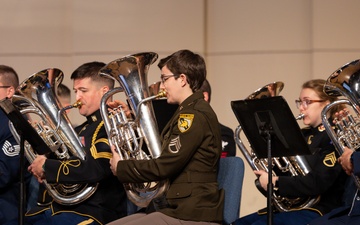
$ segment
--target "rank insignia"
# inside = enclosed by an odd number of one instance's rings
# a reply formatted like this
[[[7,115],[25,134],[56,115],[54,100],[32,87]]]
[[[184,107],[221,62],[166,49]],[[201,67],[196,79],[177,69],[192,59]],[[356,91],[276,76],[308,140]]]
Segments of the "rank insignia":
[[[337,160],[336,159],[335,152],[334,152],[327,154],[324,159],[323,162],[325,166],[330,167],[334,167]]]
[[[168,146],[168,148],[169,152],[174,153],[178,153],[180,148],[181,148],[180,137],[178,136],[172,139],[171,140]]]
[[[20,146],[18,145],[13,145],[7,140],[3,143],[2,149],[5,155],[9,156],[10,157],[11,157],[19,155],[20,150]]]
[[[194,116],[194,114],[180,114],[178,121],[178,126],[179,130],[183,133],[190,129],[191,126],[193,122]]]

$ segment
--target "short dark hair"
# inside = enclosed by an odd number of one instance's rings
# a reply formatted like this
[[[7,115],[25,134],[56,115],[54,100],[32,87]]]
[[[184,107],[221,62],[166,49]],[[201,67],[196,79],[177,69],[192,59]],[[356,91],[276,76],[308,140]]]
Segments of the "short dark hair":
[[[180,50],[160,60],[158,66],[161,70],[165,65],[174,74],[176,79],[182,74],[186,75],[188,81],[191,88],[193,92],[198,91],[201,86],[203,82],[206,78],[206,65],[204,59],[200,55],[193,52],[185,49],[186,50]]]
[[[57,89],[57,94],[59,97],[68,98],[70,99],[71,97],[71,90],[65,85],[64,84],[60,84]]]
[[[205,79],[202,85],[199,90],[202,92],[207,92],[208,94],[208,101],[210,104],[211,96],[211,86],[208,80],[206,79]]]
[[[94,62],[85,63],[79,67],[72,73],[71,78],[71,79],[75,80],[76,79],[91,78],[94,82],[101,83],[106,85],[110,88],[114,88],[114,81],[113,79],[102,76],[99,75],[99,71],[106,65],[105,63],[101,62],[94,61]]]
[[[14,86],[12,87],[17,88],[19,85],[19,80],[18,75],[14,69],[12,67],[4,65],[0,65],[0,81],[5,85]]]

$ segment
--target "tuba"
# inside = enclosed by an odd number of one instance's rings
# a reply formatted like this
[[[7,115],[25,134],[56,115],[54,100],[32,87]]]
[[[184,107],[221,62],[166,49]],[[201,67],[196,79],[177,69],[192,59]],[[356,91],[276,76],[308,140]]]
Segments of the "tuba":
[[[277,173],[281,173],[285,175],[296,176],[303,176],[310,172],[310,167],[307,162],[303,156],[291,156],[289,157],[272,157],[273,171],[272,169],[273,176],[277,176],[276,172]],[[289,211],[293,209],[300,208],[305,208],[310,207],[314,204],[317,203],[320,198],[319,197],[313,198],[289,198],[280,196],[273,192],[273,203],[277,210],[281,212]],[[257,157],[255,153],[252,149],[248,150],[243,142],[240,137],[242,129],[241,124],[236,128],[234,136],[235,141],[240,150],[252,169],[257,171],[262,170],[268,172],[268,165],[269,163],[267,158],[261,159]],[[266,98],[274,97],[279,95],[282,90],[284,86],[284,82],[274,82],[263,86],[265,87],[260,88],[247,97],[246,100]],[[256,186],[261,193],[266,196],[267,192],[263,189],[259,183],[258,178],[255,181]],[[295,118],[298,120],[301,119],[305,116],[301,114]]]
[[[332,73],[327,80],[324,86],[324,92],[331,96],[341,96],[345,98],[333,102],[326,106],[321,113],[322,121],[327,132],[339,154],[341,155],[345,146],[346,146],[355,151],[360,147],[360,121],[359,123],[360,105],[360,59],[349,62]],[[347,105],[351,107],[355,114],[355,118],[352,114],[348,114],[339,120],[335,120],[335,124],[336,130],[334,130],[329,122],[328,114],[333,107],[342,106]],[[358,189],[360,189],[360,179],[352,173],[352,176]]]
[[[79,107],[78,103],[63,109],[55,94],[58,86],[63,81],[63,72],[58,69],[46,69],[32,75],[20,84],[17,89],[17,93],[12,97],[12,103],[21,114],[30,121],[32,127],[49,148],[51,151],[48,157],[55,157],[60,160],[68,159],[71,156],[75,156],[85,161],[86,154],[81,143],[78,138],[78,136],[72,127],[67,115],[63,112],[67,109],[74,107]],[[61,184],[59,183],[51,184],[44,180],[43,184],[55,201],[64,205],[72,205],[77,204],[87,199],[96,191],[98,184]],[[24,146],[25,155],[28,161],[32,163],[38,154],[44,154],[35,151],[28,141],[25,141]],[[10,128],[14,136],[18,143],[20,142],[20,135],[13,125],[10,121]]]
[[[147,160],[159,157],[161,153],[161,145],[159,132],[151,100],[162,97],[166,97],[166,93],[162,91],[150,97],[147,76],[149,66],[156,61],[158,54],[151,52],[145,52],[126,56],[122,58],[112,61],[100,70],[100,75],[112,78],[118,82],[120,86],[105,93],[101,101],[100,109],[109,141],[110,145],[115,147],[120,156],[121,160]],[[169,183],[168,180],[162,180],[145,183],[129,183],[124,185],[129,200],[140,207],[146,207],[152,199],[162,195],[168,188]],[[118,92],[125,92],[126,97],[132,113],[133,119],[127,118],[122,108],[112,109],[110,114],[106,103],[108,99]],[[142,147],[145,142],[147,150]]]

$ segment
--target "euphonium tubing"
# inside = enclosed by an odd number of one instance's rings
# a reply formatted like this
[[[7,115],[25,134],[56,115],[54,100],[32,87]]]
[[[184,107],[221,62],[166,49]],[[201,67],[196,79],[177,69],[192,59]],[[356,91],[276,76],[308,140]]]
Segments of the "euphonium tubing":
[[[307,174],[310,170],[307,162],[303,156],[295,156],[291,157],[273,157],[272,162],[278,171],[279,172],[289,174],[292,176],[303,176]],[[276,208],[280,211],[289,211],[298,208],[305,208],[310,207],[319,201],[319,197],[311,198],[296,198],[292,199],[276,195],[276,193],[273,193],[273,201]],[[240,134],[242,130],[241,125],[236,128],[234,137],[237,145],[250,166],[254,170],[261,170],[268,171],[268,159],[259,159],[253,151],[254,150],[249,151],[241,139]],[[278,97],[284,86],[283,82],[274,82],[269,84],[268,84],[263,87],[258,89],[246,98],[250,100],[252,99],[267,98],[277,96]],[[266,196],[266,191],[263,190],[259,184],[254,183],[262,194]],[[295,118],[299,120],[304,118],[304,114],[300,114]],[[273,176],[277,176],[275,171],[273,169]]]

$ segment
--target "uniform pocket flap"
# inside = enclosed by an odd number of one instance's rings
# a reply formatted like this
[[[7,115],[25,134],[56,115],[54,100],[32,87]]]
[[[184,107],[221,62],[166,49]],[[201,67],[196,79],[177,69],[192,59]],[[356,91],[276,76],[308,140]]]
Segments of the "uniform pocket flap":
[[[166,195],[167,198],[170,199],[184,198],[190,196],[192,191],[191,190],[191,184],[189,183],[183,183],[181,184],[172,184],[170,189],[168,191]]]

